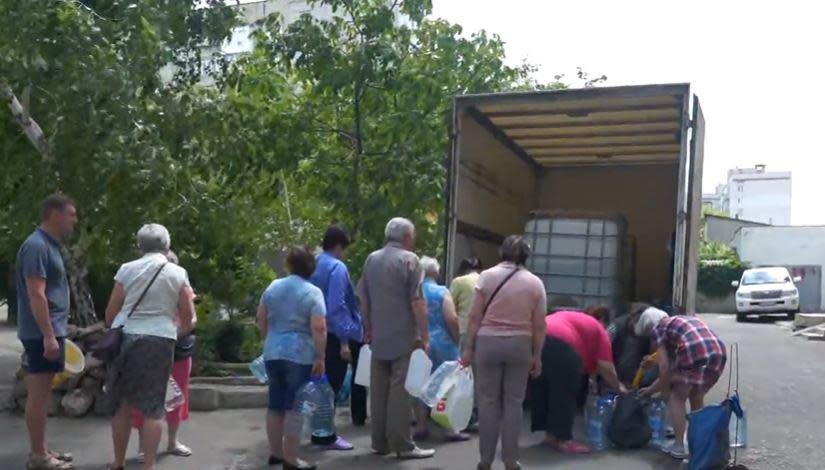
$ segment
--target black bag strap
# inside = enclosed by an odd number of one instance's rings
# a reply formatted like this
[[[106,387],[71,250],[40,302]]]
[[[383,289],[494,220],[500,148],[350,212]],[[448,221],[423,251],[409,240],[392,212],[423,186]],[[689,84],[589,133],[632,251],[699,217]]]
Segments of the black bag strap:
[[[509,280],[518,272],[522,269],[518,268],[520,267],[516,267],[498,286],[494,291],[491,296],[488,300],[482,313],[482,319],[485,317],[486,313],[495,297]]]
[[[163,262],[160,267],[154,274],[150,281],[137,300],[130,310],[127,316],[127,320],[131,317],[134,312],[144,298],[148,291],[155,281],[160,273],[164,268],[168,262]]]

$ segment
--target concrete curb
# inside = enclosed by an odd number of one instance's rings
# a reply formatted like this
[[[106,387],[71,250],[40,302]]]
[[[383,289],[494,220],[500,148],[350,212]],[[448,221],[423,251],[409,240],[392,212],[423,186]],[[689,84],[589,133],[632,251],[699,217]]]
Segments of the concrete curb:
[[[205,383],[196,383],[190,382],[189,393],[190,409],[194,411],[211,411],[219,409],[246,409],[265,408],[268,403],[268,389],[264,384],[248,385]]]

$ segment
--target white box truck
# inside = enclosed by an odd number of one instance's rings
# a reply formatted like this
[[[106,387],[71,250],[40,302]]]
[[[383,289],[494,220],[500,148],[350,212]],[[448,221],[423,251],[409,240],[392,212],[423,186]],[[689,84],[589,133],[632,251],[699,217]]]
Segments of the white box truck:
[[[697,98],[691,94],[689,84],[668,84],[457,96],[455,97],[448,168],[446,235],[446,272],[452,277],[462,257],[477,256],[487,267],[497,262],[497,248],[506,235],[523,233],[538,214],[604,214],[624,220],[627,239],[632,242],[631,272],[624,278],[628,288],[620,293],[624,307],[636,301],[670,304],[674,311],[694,313],[698,262],[704,131],[704,118]]]

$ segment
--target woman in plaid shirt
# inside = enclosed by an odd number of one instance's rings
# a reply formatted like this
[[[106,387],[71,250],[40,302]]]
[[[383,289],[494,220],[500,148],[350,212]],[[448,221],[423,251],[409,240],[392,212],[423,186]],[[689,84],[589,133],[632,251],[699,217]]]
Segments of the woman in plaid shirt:
[[[650,386],[641,390],[640,394],[649,396],[659,392],[669,395],[669,405],[675,433],[675,443],[664,450],[674,458],[683,459],[687,457],[683,442],[686,425],[686,402],[690,401],[691,410],[695,411],[704,407],[704,398],[707,393],[718,381],[724,370],[727,358],[725,345],[711,329],[699,318],[692,316],[679,316],[669,317],[664,312],[654,309],[647,309],[640,317],[636,325],[636,331],[638,335],[650,336],[656,348],[660,374],[659,378]]]

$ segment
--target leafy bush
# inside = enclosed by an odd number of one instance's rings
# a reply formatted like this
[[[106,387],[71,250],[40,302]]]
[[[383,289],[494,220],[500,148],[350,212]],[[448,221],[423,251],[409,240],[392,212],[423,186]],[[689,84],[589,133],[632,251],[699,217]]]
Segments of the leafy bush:
[[[736,252],[726,245],[715,242],[705,242],[700,249],[700,263],[698,275],[698,290],[706,296],[716,298],[728,296],[733,290],[731,281],[740,279],[742,274],[747,267],[739,258]]]

